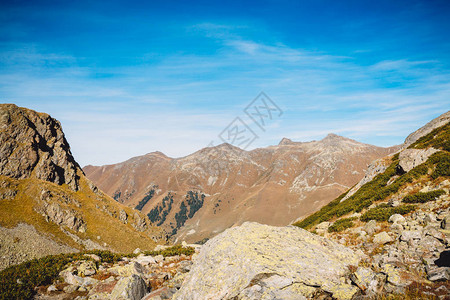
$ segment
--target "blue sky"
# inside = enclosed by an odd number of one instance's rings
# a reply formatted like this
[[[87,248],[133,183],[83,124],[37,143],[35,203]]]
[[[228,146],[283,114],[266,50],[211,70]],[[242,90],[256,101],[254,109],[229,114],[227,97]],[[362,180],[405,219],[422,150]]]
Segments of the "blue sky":
[[[1,1],[0,9],[0,102],[11,103],[49,113],[61,122],[76,159],[83,165],[116,163],[137,155],[159,150],[173,157],[183,156],[208,145],[221,143],[218,136],[236,117],[240,118],[259,136],[248,149],[276,144],[284,137],[299,141],[319,139],[332,132],[379,146],[387,146],[401,143],[407,135],[433,118],[450,109],[450,3],[446,1],[382,1],[147,1],[128,3],[124,1]],[[283,110],[283,115],[270,121],[263,132],[242,111],[262,90]]]

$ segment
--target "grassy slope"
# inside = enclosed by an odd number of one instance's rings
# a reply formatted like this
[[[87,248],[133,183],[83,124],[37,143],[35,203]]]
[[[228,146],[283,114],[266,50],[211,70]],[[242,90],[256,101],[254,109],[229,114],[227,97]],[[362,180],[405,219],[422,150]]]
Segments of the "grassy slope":
[[[450,138],[450,123],[438,128],[437,128],[427,135],[421,138],[411,145],[409,148],[420,149],[431,147],[442,150],[434,154],[424,163],[418,166],[406,174],[400,174],[398,167],[398,155],[394,155],[391,159],[391,165],[382,173],[378,175],[371,181],[362,186],[357,192],[346,200],[341,202],[346,193],[343,194],[315,213],[293,224],[306,229],[325,221],[330,221],[336,218],[355,212],[360,212],[369,207],[372,203],[384,200],[401,189],[415,181],[422,180],[440,180],[440,178],[450,176],[450,151],[449,144]],[[393,176],[398,176],[390,185],[386,185]]]
[[[57,225],[51,222],[46,222],[44,217],[37,213],[33,208],[37,206],[42,190],[46,189],[55,194],[63,194],[81,203],[80,209],[73,204],[67,204],[61,199],[54,199],[63,208],[69,208],[80,212],[87,226],[87,231],[83,233],[73,233],[84,239],[89,239],[102,245],[105,243],[115,251],[126,252],[132,251],[136,248],[147,249],[153,249],[155,242],[146,234],[135,230],[131,225],[134,221],[134,215],[135,211],[116,202],[104,194],[98,195],[91,191],[84,176],[80,173],[80,191],[74,192],[64,185],[60,186],[33,178],[20,180],[13,179],[0,175],[0,180],[8,182],[18,193],[13,200],[0,199],[0,226],[10,228],[15,226],[19,223],[26,223],[34,226],[39,232],[51,237],[58,242],[62,243],[77,249],[83,250],[83,246],[79,245],[61,231]],[[97,208],[96,205],[102,208],[106,206],[113,215],[118,216],[121,209],[125,210],[128,215],[128,224],[123,224],[116,218]],[[150,233],[158,234],[160,229],[152,228]],[[102,237],[99,241],[96,236]],[[71,232],[69,228],[64,229]]]

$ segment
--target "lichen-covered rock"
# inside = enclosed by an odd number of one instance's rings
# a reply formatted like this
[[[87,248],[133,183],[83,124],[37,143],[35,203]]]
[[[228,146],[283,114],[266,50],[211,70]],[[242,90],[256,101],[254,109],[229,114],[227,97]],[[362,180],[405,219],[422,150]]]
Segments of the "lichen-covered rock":
[[[296,282],[309,286],[318,287],[333,294],[335,298],[344,299],[356,292],[355,288],[342,282],[343,277],[348,273],[348,265],[358,265],[360,258],[354,251],[339,244],[296,227],[276,227],[247,222],[240,226],[229,229],[207,242],[196,259],[180,290],[173,298],[178,299],[229,299],[235,297],[243,297],[249,293],[262,296],[266,293],[280,291]],[[298,289],[297,298],[301,299],[306,295]],[[250,288],[257,285],[261,288],[256,290]],[[295,290],[290,290],[289,294],[294,296]]]
[[[119,280],[115,286],[111,294],[109,299],[118,300],[139,300],[143,298],[147,293],[147,287],[142,277],[138,275],[134,274],[132,276],[126,277]]]
[[[379,244],[385,244],[394,241],[394,240],[388,233],[383,231],[384,232],[379,233],[374,236],[374,238],[373,242]]]
[[[0,143],[0,174],[18,179],[28,178],[33,176],[39,179],[59,184],[67,184],[72,190],[76,191],[79,189],[77,172],[83,172],[75,161],[71,153],[69,145],[64,136],[61,125],[58,121],[43,113],[38,113],[28,109],[18,107],[13,104],[0,104]]]

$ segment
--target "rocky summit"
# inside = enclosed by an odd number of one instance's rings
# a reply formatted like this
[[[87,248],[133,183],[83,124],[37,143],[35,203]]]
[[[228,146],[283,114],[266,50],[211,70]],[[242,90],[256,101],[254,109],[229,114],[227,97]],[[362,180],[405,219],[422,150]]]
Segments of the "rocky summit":
[[[0,104],[0,174],[17,179],[23,179],[33,177],[58,184],[67,184],[71,190],[76,191],[80,188],[78,182],[80,175],[76,173],[82,171],[71,154],[69,145],[63,133],[61,125],[58,121],[43,113],[39,113],[25,108],[20,108],[13,104]]]

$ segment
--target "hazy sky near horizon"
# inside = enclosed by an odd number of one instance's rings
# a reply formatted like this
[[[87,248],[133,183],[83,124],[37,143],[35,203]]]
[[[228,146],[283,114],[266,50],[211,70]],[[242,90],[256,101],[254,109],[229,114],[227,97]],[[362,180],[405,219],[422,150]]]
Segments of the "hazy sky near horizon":
[[[11,103],[48,113],[60,120],[75,157],[80,164],[111,164],[153,151],[161,151],[172,157],[184,156],[210,144],[222,143],[219,135],[238,116],[258,137],[247,149],[277,144],[284,136],[296,141],[320,139],[330,132],[380,146],[400,144],[408,134],[450,108],[450,1],[442,1],[215,1],[113,1],[0,1],[0,103]],[[262,90],[282,111],[281,117],[277,112],[261,129],[243,111]]]

